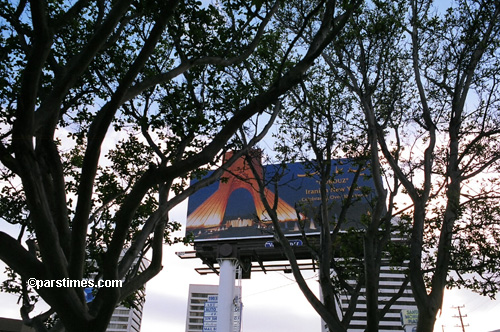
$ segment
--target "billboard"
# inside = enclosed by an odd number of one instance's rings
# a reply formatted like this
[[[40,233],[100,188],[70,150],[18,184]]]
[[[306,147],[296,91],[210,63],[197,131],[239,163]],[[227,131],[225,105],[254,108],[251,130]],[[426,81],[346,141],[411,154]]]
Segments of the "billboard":
[[[258,190],[258,183],[247,161],[243,157],[228,168],[215,183],[201,189],[191,196],[188,201],[187,232],[193,234],[196,241],[234,239],[254,237],[264,237],[273,235],[273,224],[265,208]],[[317,219],[318,207],[321,201],[319,175],[308,163],[295,163],[283,165],[260,165],[260,160],[254,159],[252,163],[258,171],[259,175],[267,185],[264,191],[264,196],[277,213],[281,228],[285,234],[315,233],[319,232]],[[332,161],[332,175],[327,185],[330,216],[335,220],[339,215],[353,182],[358,166],[346,159]],[[363,214],[368,214],[371,209],[370,202],[373,198],[375,190],[368,169],[363,169],[355,188],[353,202],[347,213],[344,228],[352,227],[357,228],[361,227],[360,220]]]

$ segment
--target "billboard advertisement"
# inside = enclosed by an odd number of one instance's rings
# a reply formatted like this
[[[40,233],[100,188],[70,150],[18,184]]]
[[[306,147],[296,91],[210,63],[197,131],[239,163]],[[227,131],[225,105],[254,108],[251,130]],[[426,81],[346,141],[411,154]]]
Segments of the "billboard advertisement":
[[[226,170],[217,182],[201,189],[191,196],[188,201],[187,232],[193,234],[196,241],[232,239],[255,237],[265,237],[273,235],[273,225],[261,199],[256,178],[246,160],[243,157]],[[281,228],[285,234],[318,233],[318,207],[321,201],[319,175],[308,163],[295,163],[283,165],[260,165],[260,160],[252,160],[252,164],[266,184],[264,196],[277,213]],[[337,220],[353,182],[358,166],[346,159],[332,161],[332,175],[327,185],[329,210],[332,220]],[[375,190],[368,169],[363,169],[355,187],[352,203],[348,210],[343,228],[361,227],[360,220],[363,214],[369,214],[371,209],[370,202],[373,198]]]

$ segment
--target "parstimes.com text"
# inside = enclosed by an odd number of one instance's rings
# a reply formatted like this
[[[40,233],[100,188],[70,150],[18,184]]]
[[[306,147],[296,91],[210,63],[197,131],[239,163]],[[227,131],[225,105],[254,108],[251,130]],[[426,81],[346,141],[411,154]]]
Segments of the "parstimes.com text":
[[[121,280],[99,280],[96,282],[93,280],[74,280],[67,278],[55,280],[41,280],[34,278],[29,278],[28,281],[28,285],[36,289],[43,288],[71,288],[75,287],[84,288],[99,288],[122,287],[123,281]]]

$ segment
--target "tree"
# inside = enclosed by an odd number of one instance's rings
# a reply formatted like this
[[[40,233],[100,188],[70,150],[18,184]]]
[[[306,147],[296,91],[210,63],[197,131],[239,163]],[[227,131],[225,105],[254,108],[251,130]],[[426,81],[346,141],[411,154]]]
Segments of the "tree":
[[[300,289],[331,331],[347,331],[357,307],[362,288],[370,283],[371,299],[376,305],[368,314],[373,320],[368,321],[367,330],[378,330],[378,324],[406,288],[406,282],[401,285],[401,290],[385,303],[382,309],[378,309],[378,282],[381,266],[390,260],[395,266],[400,267],[405,256],[400,252],[396,256],[393,249],[400,249],[398,244],[388,245],[395,228],[392,224],[392,210],[385,211],[385,191],[381,183],[380,166],[377,153],[372,158],[363,121],[363,116],[356,111],[354,100],[344,85],[328,74],[328,68],[318,64],[301,84],[293,90],[291,96],[287,99],[280,117],[280,129],[276,139],[275,152],[282,165],[262,176],[260,171],[255,170],[254,174],[262,201],[273,224],[275,238],[288,258],[292,271]],[[303,242],[317,266],[318,279],[323,299],[316,297],[305,281],[293,250],[284,234],[276,212],[278,200],[270,201],[265,191],[271,189],[278,198],[283,178],[288,171],[286,163],[300,161],[305,165],[308,176],[316,181],[319,194],[315,195],[313,203],[296,203],[297,216],[304,215],[306,219],[298,222]],[[349,304],[346,310],[338,310],[342,294],[348,294]],[[306,229],[309,222],[315,222],[315,231],[320,235],[308,235]],[[369,177],[374,181],[365,187],[362,180]],[[377,181],[368,175],[379,171]],[[335,185],[340,180],[349,180],[342,186]],[[255,154],[249,153],[246,158],[256,158]],[[251,167],[257,163],[250,161],[246,163]],[[353,174],[347,174],[346,163]],[[354,215],[361,219],[352,220]]]
[[[310,12],[323,18],[315,27],[312,42],[294,53],[300,33],[293,40],[276,28],[273,17],[280,8],[280,1],[254,1],[251,5],[244,1],[222,1],[215,5],[192,1],[21,1],[16,4],[2,0],[0,9],[2,49],[0,66],[2,195],[2,221],[20,225],[21,230],[17,239],[0,231],[0,257],[20,279],[20,285],[6,284],[6,289],[20,292],[23,300],[21,312],[24,322],[40,331],[48,330],[43,321],[54,312],[58,316],[52,331],[104,331],[115,306],[137,290],[160,271],[162,247],[165,241],[170,242],[169,233],[179,225],[168,220],[168,211],[211,179],[186,189],[186,179],[202,174],[205,168],[216,165],[226,150],[235,149],[234,160],[264,135],[280,107],[273,107],[282,95],[298,83],[325,47],[340,34],[346,21],[360,1],[320,1]],[[47,313],[29,316],[34,304],[27,281],[32,277],[39,280],[86,279],[92,274],[104,280],[124,279],[123,288],[99,288],[92,302],[86,303],[82,287],[40,288],[35,290],[51,308]],[[259,116],[270,122],[243,147],[234,137],[234,133]],[[151,263],[145,271],[138,274],[133,261],[151,252]],[[119,137],[115,147],[108,148],[112,136]],[[22,243],[26,231],[30,240]],[[302,21],[305,28],[311,21]]]
[[[337,84],[348,88],[350,94],[331,88],[328,74],[319,68],[319,75],[307,77],[324,89],[310,89],[309,101],[304,97],[299,103],[312,109],[310,114],[302,109],[295,122],[288,115],[287,120],[294,124],[285,128],[295,140],[292,150],[301,146],[297,142],[307,140],[311,149],[330,157],[332,144],[319,129],[329,126],[333,114],[324,115],[329,105],[325,88],[347,103],[353,100],[364,117],[361,125],[352,118],[339,119],[337,114],[332,118],[346,124],[336,139],[363,145],[359,137],[366,133],[373,174],[383,174],[387,180],[385,187],[377,183],[378,202],[364,237],[368,330],[376,330],[382,311],[378,309],[378,276],[383,250],[396,244],[389,241],[391,229],[390,219],[399,214],[403,228],[409,229],[408,246],[410,263],[408,272],[419,309],[419,331],[432,331],[437,313],[441,307],[444,287],[463,286],[492,297],[498,290],[499,271],[497,247],[500,242],[498,220],[499,203],[498,198],[498,81],[499,41],[498,2],[472,1],[455,1],[449,9],[433,7],[431,1],[366,2],[349,20],[344,34],[324,51],[323,58]],[[323,304],[313,299],[312,304],[324,318],[329,315]],[[294,31],[299,31],[288,15],[280,21]],[[304,44],[311,39],[307,31],[302,35]],[[332,326],[342,331],[338,319]],[[321,161],[321,154],[313,153],[313,158]],[[282,245],[286,251],[287,243],[283,237]],[[325,150],[318,150],[318,141]],[[301,128],[295,133],[291,128]],[[295,276],[300,281],[299,270]],[[286,143],[280,149],[289,148]],[[385,206],[387,214],[381,213]]]
[[[381,165],[387,165],[386,172],[402,185],[412,204],[409,213],[411,224],[409,275],[419,311],[418,331],[432,331],[437,314],[442,305],[443,291],[447,285],[466,285],[483,293],[493,294],[497,289],[493,284],[498,281],[498,265],[492,247],[498,245],[498,224],[496,210],[498,206],[497,181],[494,174],[498,171],[498,82],[499,40],[499,2],[457,1],[448,10],[438,11],[428,0],[392,3],[374,2],[374,6],[386,12],[408,13],[404,16],[395,15],[396,21],[386,15],[367,31],[358,29],[353,38],[335,44],[332,51],[325,54],[333,74],[348,85],[363,111],[371,140],[380,149]],[[474,274],[471,279],[462,278],[465,272]],[[474,245],[478,238],[484,240],[484,245]],[[481,212],[479,207],[486,205],[493,207]]]
[[[367,331],[377,331],[380,321],[400,295],[400,291],[379,310],[379,277],[383,260],[391,259],[393,263],[402,266],[406,250],[401,250],[401,243],[391,242],[391,238],[399,231],[393,224],[394,200],[398,192],[399,180],[393,177],[391,188],[387,191],[382,181],[384,172],[378,149],[377,136],[361,114],[365,107],[371,107],[369,100],[372,94],[379,98],[388,99],[388,94],[404,90],[404,78],[398,76],[405,67],[394,66],[403,29],[401,23],[404,18],[405,8],[381,2],[363,4],[349,20],[346,27],[346,33],[339,37],[338,42],[330,45],[323,54],[324,61],[318,64],[285,106],[288,111],[283,112],[277,150],[291,160],[310,160],[311,173],[317,174],[321,192],[321,202],[316,219],[320,221],[320,246],[310,249],[318,265],[319,281],[324,298],[322,302],[316,298],[304,282],[286,238],[280,234],[277,220],[273,220],[277,236],[291,263],[295,277],[304,294],[332,331],[346,330],[357,304],[356,300],[362,285],[366,290],[367,312]],[[358,230],[357,234],[362,237],[361,242],[362,253],[352,251],[355,240],[347,245],[342,239],[350,235],[338,232],[346,227],[343,217],[352,203],[356,180],[351,185],[350,197],[343,202],[343,211],[336,220],[330,210],[328,200],[329,184],[336,176],[330,169],[332,159],[346,157],[367,168],[373,176],[374,186],[371,193],[371,210],[363,217],[363,230]],[[340,317],[334,305],[340,292],[348,292],[351,296],[350,309]],[[295,20],[286,17],[280,22],[296,31]],[[306,32],[303,36],[303,42],[307,43],[312,36]],[[272,217],[273,202],[268,202],[268,214]],[[357,280],[357,287],[347,284],[348,280]],[[380,90],[369,93],[371,83]],[[370,70],[369,74],[358,74],[357,70]],[[401,293],[407,285],[406,281],[401,288]],[[331,274],[332,270],[336,272],[333,279]],[[351,264],[348,268],[346,263],[349,259]],[[356,81],[360,76],[363,82]],[[382,81],[379,88],[377,80]]]
[[[499,44],[500,23],[498,17],[500,10],[500,2],[458,1],[456,10],[448,10],[441,20],[428,14],[429,7],[416,1],[412,3],[412,61],[424,122],[421,126],[429,140],[423,159],[424,182],[422,192],[403,175],[396,165],[391,165],[409,193],[415,206],[413,217],[410,270],[412,274],[412,281],[419,310],[419,331],[429,331],[433,328],[436,315],[442,304],[443,291],[446,285],[453,254],[452,244],[455,234],[457,223],[475,224],[475,218],[465,219],[466,215],[462,213],[464,206],[470,204],[470,196],[466,202],[461,198],[464,186],[468,186],[471,180],[497,168],[500,152],[497,147],[499,138],[497,109],[498,101],[498,90],[496,82],[498,78]],[[437,211],[439,236],[432,274],[429,284],[431,291],[427,291],[424,281],[421,253],[425,224],[430,218],[425,216],[426,207],[435,195],[444,201]],[[430,30],[436,29],[440,38],[428,40],[430,46],[437,53],[420,55],[416,51],[425,48],[425,37],[435,33],[423,27],[424,22],[430,22]],[[497,186],[496,179],[486,185],[487,179],[484,184],[474,188],[478,193],[474,198],[497,206],[496,198],[480,192],[489,185]],[[498,267],[486,272],[484,276],[491,277],[492,271],[498,277]],[[382,144],[384,155],[392,162],[387,150]],[[497,235],[489,244],[499,244]],[[440,133],[444,133],[444,143],[440,142]],[[480,276],[482,271],[474,269]],[[487,147],[488,152],[481,152]]]
[[[286,166],[274,173],[270,183],[258,178],[259,173],[255,172],[262,201],[273,223],[275,236],[290,262],[293,274],[303,294],[320,316],[331,331],[347,331],[357,303],[357,299],[364,281],[363,257],[360,233],[351,229],[346,233],[346,213],[355,201],[354,193],[358,191],[357,180],[366,168],[366,154],[364,149],[349,145],[346,131],[348,119],[354,118],[349,98],[338,98],[343,92],[334,80],[325,79],[325,71],[320,67],[316,66],[302,83],[294,90],[287,102],[281,117],[280,130],[275,148],[281,163],[301,161],[305,164],[312,178],[316,179],[320,193],[320,204],[316,207],[306,203],[302,206],[296,206],[297,214],[301,212],[314,220],[317,225],[319,233],[319,245],[313,245],[302,226],[302,238],[318,268],[318,279],[323,299],[318,299],[305,281],[292,248],[281,230],[277,214],[275,213],[277,201],[269,202],[263,193],[266,186],[273,188],[277,198],[279,191],[277,184],[281,176],[286,170]],[[348,197],[343,200],[330,200],[332,185],[341,174],[337,174],[332,165],[332,159],[341,157],[350,158],[353,167],[357,169],[353,181],[348,183],[350,189],[343,193]],[[336,306],[340,301],[340,295],[347,292],[351,299],[348,310],[342,313],[338,312]],[[334,206],[342,204],[338,216],[334,216]],[[356,281],[354,285],[350,284],[352,280]]]
[[[367,331],[377,331],[381,316],[378,297],[380,271],[382,260],[394,231],[392,224],[395,211],[394,203],[400,186],[400,180],[395,176],[389,187],[385,188],[381,178],[384,173],[380,154],[379,156],[376,127],[372,124],[376,120],[375,111],[387,104],[391,105],[395,98],[402,98],[406,91],[404,67],[399,64],[403,61],[399,56],[401,50],[400,45],[405,7],[396,2],[374,2],[365,4],[361,13],[349,21],[348,32],[341,41],[324,52],[323,57],[333,76],[345,85],[357,103],[358,108],[364,115],[363,131],[357,136],[366,135],[369,149],[370,165],[374,180],[377,199],[364,236],[364,256],[366,280],[367,320]],[[397,122],[398,118],[386,116],[383,120]],[[398,160],[397,151],[394,159]]]

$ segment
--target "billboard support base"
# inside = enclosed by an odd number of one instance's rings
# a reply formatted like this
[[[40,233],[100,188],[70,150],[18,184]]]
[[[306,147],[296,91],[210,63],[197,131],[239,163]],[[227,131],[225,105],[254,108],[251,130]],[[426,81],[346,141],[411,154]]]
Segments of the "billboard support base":
[[[235,288],[235,284],[236,268],[238,263],[236,258],[219,258],[220,269],[219,282],[218,307],[217,328],[217,332],[231,332],[233,328],[233,324]]]

